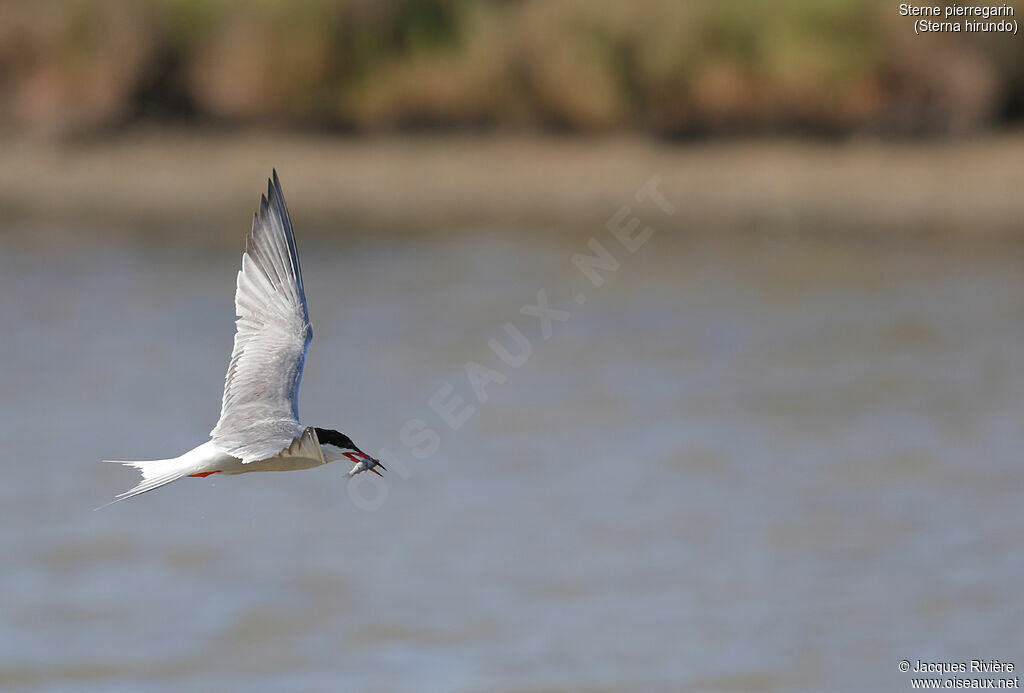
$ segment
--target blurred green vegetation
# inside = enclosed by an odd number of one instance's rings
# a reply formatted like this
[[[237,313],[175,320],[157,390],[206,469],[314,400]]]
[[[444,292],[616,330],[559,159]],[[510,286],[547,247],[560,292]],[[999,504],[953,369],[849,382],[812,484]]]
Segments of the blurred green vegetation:
[[[10,132],[61,135],[104,133],[147,122],[364,131],[459,128],[580,132],[636,130],[660,136],[794,132],[829,134],[937,135],[971,132],[1018,119],[1024,111],[1024,39],[992,34],[914,36],[911,19],[898,16],[897,3],[880,0],[433,0],[141,0],[10,0],[0,5],[0,127]]]

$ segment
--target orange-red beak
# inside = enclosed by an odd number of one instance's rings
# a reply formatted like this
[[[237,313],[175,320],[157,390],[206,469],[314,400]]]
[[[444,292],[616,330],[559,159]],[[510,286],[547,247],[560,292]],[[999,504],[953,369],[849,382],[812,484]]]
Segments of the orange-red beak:
[[[387,471],[386,467],[383,466],[380,462],[375,460],[375,466],[370,468],[369,470],[377,475],[382,478],[383,476],[377,469],[378,466],[385,471]]]

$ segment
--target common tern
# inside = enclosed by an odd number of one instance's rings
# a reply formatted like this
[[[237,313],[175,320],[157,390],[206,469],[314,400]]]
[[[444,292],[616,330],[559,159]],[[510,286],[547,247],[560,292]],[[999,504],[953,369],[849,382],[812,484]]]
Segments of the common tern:
[[[185,477],[308,469],[346,458],[354,464],[347,476],[369,471],[379,475],[383,465],[357,447],[349,436],[332,429],[306,427],[299,423],[298,396],[303,369],[312,334],[294,234],[281,186],[275,169],[253,221],[237,278],[235,301],[237,319],[233,350],[226,376],[220,419],[210,434],[211,439],[176,458],[141,461],[111,461],[139,469],[143,478],[137,486],[117,496],[114,503],[146,492]]]

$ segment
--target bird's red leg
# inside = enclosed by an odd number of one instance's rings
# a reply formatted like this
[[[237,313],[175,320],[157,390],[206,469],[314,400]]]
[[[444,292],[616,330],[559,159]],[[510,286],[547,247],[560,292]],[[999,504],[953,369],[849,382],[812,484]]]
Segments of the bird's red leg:
[[[215,471],[205,472],[193,474],[188,475],[189,477],[204,478],[210,475],[220,473],[220,470]]]

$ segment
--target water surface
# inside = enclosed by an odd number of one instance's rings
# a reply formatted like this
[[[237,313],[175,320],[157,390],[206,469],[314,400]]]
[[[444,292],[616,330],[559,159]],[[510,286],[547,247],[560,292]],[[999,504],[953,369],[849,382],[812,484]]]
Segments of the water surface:
[[[235,250],[93,240],[71,231],[53,238],[0,240],[0,439],[4,447],[0,540],[0,688],[7,690],[610,691],[856,691],[908,689],[898,660],[997,658],[1024,666],[1020,577],[1024,572],[1021,450],[1024,446],[1024,255],[1018,247],[987,250],[854,243],[688,242],[656,237],[595,288],[568,261],[586,242],[539,234],[465,233],[434,241],[304,242],[303,263],[315,336],[303,384],[301,410],[305,423],[341,429],[367,450],[389,449],[402,463],[388,476],[386,500],[374,511],[349,493],[339,464],[303,472],[186,480],[96,513],[92,510],[135,483],[133,472],[97,460],[173,456],[204,440],[216,420],[232,333]],[[514,324],[532,345],[525,365],[505,366],[486,346]],[[476,411],[457,431],[445,424],[428,402],[446,384]],[[409,419],[422,419],[441,439],[437,454],[417,460],[398,434]],[[520,312],[543,288],[552,306],[571,313],[544,339],[540,320]],[[464,370],[470,360],[500,373],[479,404]]]

